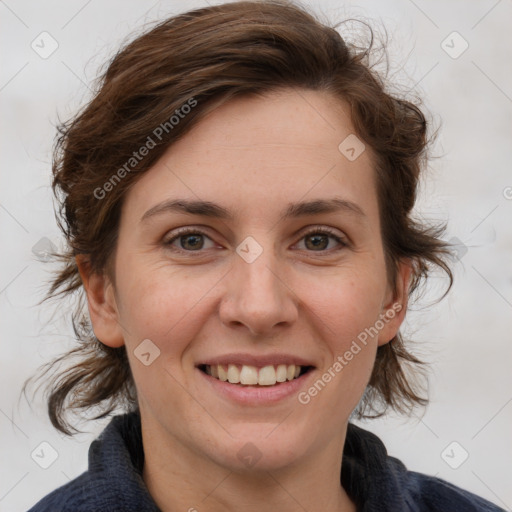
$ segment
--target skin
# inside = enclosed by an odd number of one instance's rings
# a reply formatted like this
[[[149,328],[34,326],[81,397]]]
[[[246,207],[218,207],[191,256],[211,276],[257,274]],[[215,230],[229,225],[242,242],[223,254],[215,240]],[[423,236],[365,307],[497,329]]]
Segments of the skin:
[[[143,477],[155,501],[162,510],[234,511],[289,510],[356,510],[339,481],[348,418],[364,392],[374,364],[377,347],[393,339],[405,315],[410,265],[401,263],[395,288],[387,279],[381,235],[373,161],[369,147],[352,163],[337,148],[353,129],[346,104],[324,92],[283,90],[258,97],[250,96],[233,99],[214,110],[177,143],[128,191],[123,207],[115,263],[115,279],[90,273],[85,259],[78,260],[95,335],[109,347],[126,346],[137,389],[142,422],[145,463]],[[273,404],[244,406],[230,402],[209,387],[194,365],[206,358],[234,352],[294,354],[314,362],[315,369],[301,390],[307,390],[351,344],[364,329],[371,326],[396,303],[404,306],[308,404],[301,404],[295,395]],[[161,213],[142,223],[140,218],[151,208],[170,197],[216,202],[234,213],[231,221],[173,212]],[[365,215],[342,211],[282,219],[282,212],[288,203],[337,197],[355,203]],[[250,234],[264,250],[254,262],[248,263],[237,254],[236,247]],[[134,356],[134,349],[147,338],[160,349],[160,355],[147,367]],[[327,237],[316,249],[306,227],[332,228],[348,245]],[[261,457],[251,468],[236,455],[249,442],[255,445]],[[184,236],[165,246],[179,227],[201,228],[207,236],[199,240]]]

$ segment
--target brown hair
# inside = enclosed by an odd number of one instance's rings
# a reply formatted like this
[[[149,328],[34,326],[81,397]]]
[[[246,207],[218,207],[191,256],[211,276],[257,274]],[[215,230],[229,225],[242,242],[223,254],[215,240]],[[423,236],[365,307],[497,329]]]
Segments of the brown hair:
[[[49,417],[56,428],[69,435],[78,430],[66,421],[66,412],[99,408],[96,418],[104,417],[121,404],[127,411],[137,409],[136,390],[124,346],[112,349],[96,339],[84,308],[85,296],[75,257],[79,254],[86,255],[92,271],[112,276],[111,265],[115,250],[122,203],[128,189],[161,157],[165,150],[221,102],[243,94],[261,94],[281,88],[300,88],[328,92],[349,104],[356,134],[374,151],[383,241],[390,282],[395,282],[397,265],[403,258],[413,261],[412,293],[429,273],[431,265],[441,267],[448,275],[451,287],[452,273],[443,258],[449,251],[440,238],[443,229],[422,226],[411,218],[421,168],[426,160],[427,122],[417,104],[394,96],[385,91],[384,79],[369,64],[374,38],[364,49],[345,43],[336,28],[324,25],[300,7],[288,2],[270,1],[228,3],[196,10],[167,19],[133,41],[116,54],[99,80],[94,98],[70,121],[59,124],[53,159],[53,190],[59,203],[58,222],[69,246],[64,253],[56,255],[63,265],[54,277],[45,299],[74,295],[78,299],[71,316],[78,344],[76,348],[46,365],[44,375],[56,364],[78,357],[76,363],[52,377],[47,387]],[[423,364],[408,352],[399,333],[391,342],[379,348],[369,384],[357,411],[360,417],[381,415],[389,406],[403,413],[427,400],[419,395],[418,371],[409,377],[406,366]],[[140,159],[133,154],[144,146],[150,149]]]

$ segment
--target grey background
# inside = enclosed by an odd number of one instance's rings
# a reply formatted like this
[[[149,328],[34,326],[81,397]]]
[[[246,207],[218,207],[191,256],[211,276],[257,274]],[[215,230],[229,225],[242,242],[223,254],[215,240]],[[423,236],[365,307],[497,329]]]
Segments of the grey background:
[[[390,416],[363,424],[382,437],[390,453],[403,460],[410,469],[439,476],[512,510],[511,470],[512,378],[512,171],[511,1],[507,0],[451,1],[376,0],[360,2],[311,1],[304,3],[333,21],[353,16],[384,24],[390,35],[391,78],[405,91],[413,87],[422,97],[440,132],[428,177],[424,180],[416,215],[427,220],[448,221],[448,239],[458,238],[460,260],[454,263],[455,284],[449,296],[439,304],[429,305],[444,287],[445,280],[434,278],[422,301],[410,312],[405,331],[416,339],[416,353],[433,363],[430,384],[431,403],[423,416],[408,418]],[[87,432],[70,440],[58,434],[49,423],[41,397],[30,406],[19,398],[22,383],[42,364],[73,345],[62,307],[38,306],[54,263],[42,263],[48,241],[61,248],[62,240],[55,223],[49,186],[52,144],[58,115],[65,120],[89,97],[89,87],[100,66],[134,30],[140,33],[144,24],[187,9],[214,3],[203,1],[144,2],[83,0],[39,2],[0,0],[1,45],[0,102],[2,124],[1,147],[0,228],[4,250],[0,282],[0,301],[2,354],[0,420],[1,437],[0,511],[21,511],[86,469],[88,446],[107,422],[87,423]],[[51,40],[40,35],[46,30],[59,46],[49,58],[42,58],[30,45],[51,49]],[[39,465],[51,462],[52,450],[41,442],[49,443],[58,457],[46,470]],[[466,44],[470,45],[460,56],[453,58]]]

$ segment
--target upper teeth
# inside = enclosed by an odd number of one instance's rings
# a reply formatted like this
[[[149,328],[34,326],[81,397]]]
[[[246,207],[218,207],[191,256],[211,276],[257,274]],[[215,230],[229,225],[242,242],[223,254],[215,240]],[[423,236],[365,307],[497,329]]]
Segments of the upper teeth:
[[[227,381],[232,384],[255,385],[269,386],[274,385],[278,382],[284,382],[287,380],[292,380],[299,376],[302,366],[281,364],[276,366],[270,365],[263,367],[259,369],[254,366],[246,365],[238,366],[230,363],[227,367],[220,365],[206,365],[206,373],[222,381]]]

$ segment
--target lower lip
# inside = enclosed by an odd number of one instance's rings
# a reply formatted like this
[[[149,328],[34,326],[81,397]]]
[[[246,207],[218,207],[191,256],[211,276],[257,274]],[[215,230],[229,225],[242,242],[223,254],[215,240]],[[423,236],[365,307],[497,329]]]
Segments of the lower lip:
[[[271,386],[248,386],[237,384],[231,384],[208,375],[198,368],[196,369],[214,391],[240,404],[253,405],[273,403],[298,394],[299,391],[313,372],[313,369],[291,381],[288,381]]]

